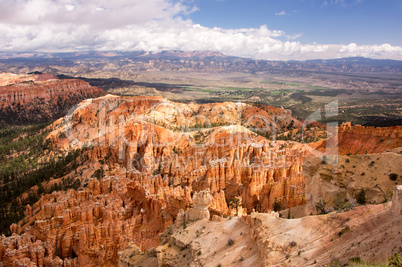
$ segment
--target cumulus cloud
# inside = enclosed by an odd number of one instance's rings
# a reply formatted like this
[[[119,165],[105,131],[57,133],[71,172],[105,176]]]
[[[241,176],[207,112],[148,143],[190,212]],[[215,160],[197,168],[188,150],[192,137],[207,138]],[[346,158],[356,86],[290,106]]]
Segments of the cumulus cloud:
[[[112,1],[106,0],[27,0],[4,0],[0,2],[0,22],[4,23],[21,25],[44,24],[65,24],[80,25],[85,24],[100,28],[111,28],[122,27],[131,24],[137,24],[160,19],[170,18],[182,14],[188,14],[194,11],[195,8],[178,1],[159,0],[116,0]]]
[[[163,50],[214,50],[229,55],[266,59],[284,60],[289,59],[328,58],[339,55],[360,54],[366,51],[369,57],[371,52],[384,56],[394,53],[400,53],[400,49],[388,45],[379,50],[365,47],[348,45],[336,50],[333,46],[324,44],[305,44],[295,41],[302,34],[288,34],[279,30],[271,30],[265,25],[255,28],[228,29],[204,27],[184,18],[196,10],[191,0],[118,0],[112,1],[100,0],[3,0],[0,3],[0,46],[2,50],[11,51],[68,51],[91,50],[124,50],[128,51],[139,50],[157,52]]]
[[[175,27],[170,27],[166,28],[155,22],[148,24],[146,29],[140,26],[134,26],[124,29],[105,31],[99,38],[102,45],[101,49],[108,50],[140,50],[155,51],[175,49],[188,50],[214,50],[223,52],[224,54],[231,55],[249,57],[261,57],[261,55],[269,53],[273,55],[278,54],[289,56],[298,53],[303,53],[303,51],[318,52],[325,50],[325,46],[319,45],[303,45],[298,42],[283,42],[274,38],[285,35],[280,31],[271,31],[264,25],[259,28],[236,29],[209,28],[197,24],[193,24],[189,21],[176,21]],[[158,36],[158,38],[153,37]]]
[[[281,16],[288,14],[284,11],[280,11],[282,12],[274,13],[276,14],[274,15]]]
[[[381,58],[385,58],[402,59],[402,47],[398,46],[393,46],[389,44],[375,45],[366,45],[360,46],[355,43],[352,43],[341,47],[337,56],[340,57],[355,57],[359,56],[362,57]],[[389,57],[392,55],[394,57]]]

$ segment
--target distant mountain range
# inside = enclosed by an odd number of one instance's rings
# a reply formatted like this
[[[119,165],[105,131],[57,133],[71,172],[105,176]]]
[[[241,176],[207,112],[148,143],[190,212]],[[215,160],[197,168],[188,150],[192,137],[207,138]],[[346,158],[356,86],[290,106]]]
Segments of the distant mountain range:
[[[237,71],[254,73],[264,71],[276,72],[279,71],[301,71],[326,72],[359,73],[398,73],[402,72],[402,61],[394,60],[373,59],[358,57],[322,60],[322,59],[302,61],[280,61],[258,60],[230,56],[226,56],[221,53],[212,51],[195,51],[191,52],[179,51],[164,51],[157,53],[151,53],[143,51],[127,52],[106,51],[102,52],[96,51],[84,52],[49,53],[39,52],[0,52],[0,63],[8,65],[22,65],[26,66],[51,65],[70,67],[87,65],[92,67],[96,64],[101,64],[106,62],[117,64],[122,67],[132,64],[133,62],[140,63],[152,63],[152,67],[161,70],[179,70],[188,69],[207,71]],[[138,66],[141,70],[145,70],[151,66]]]

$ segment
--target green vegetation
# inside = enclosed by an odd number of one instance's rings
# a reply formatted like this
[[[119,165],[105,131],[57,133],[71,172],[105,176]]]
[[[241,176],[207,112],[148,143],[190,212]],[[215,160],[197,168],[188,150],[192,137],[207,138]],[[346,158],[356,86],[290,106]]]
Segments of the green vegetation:
[[[267,84],[285,85],[296,87],[300,87],[302,85],[295,83],[291,83],[281,82],[265,81],[260,81],[260,83]]]
[[[276,213],[277,212],[281,210],[281,204],[276,198],[273,204],[273,209]]]
[[[350,208],[350,204],[348,200],[346,199],[342,200],[340,196],[340,194],[337,194],[332,202],[333,204],[333,208],[336,210],[340,210],[348,208]]]
[[[325,208],[326,204],[326,202],[322,200],[321,200],[315,203],[315,205],[316,211],[320,214],[326,214],[327,212]]]
[[[389,258],[387,263],[385,264],[378,264],[374,263],[366,262],[358,256],[353,258],[349,259],[349,266],[356,267],[402,267],[402,257],[397,253],[396,252],[393,256]],[[336,261],[332,261],[330,266],[345,266],[340,263],[341,262],[334,260]]]
[[[350,231],[350,227],[351,226],[347,225],[338,233],[339,237],[340,237],[345,233]]]
[[[398,176],[396,173],[390,173],[389,176],[390,180],[395,181],[397,180]]]
[[[235,91],[242,90],[240,91],[248,90],[246,91],[251,90],[257,90],[260,88],[252,88],[248,87],[250,88],[242,87],[227,87],[225,88],[220,89],[222,90],[226,90]]]
[[[271,137],[271,132],[267,131],[254,131],[255,133],[266,138],[266,139],[270,139]]]
[[[388,265],[386,266],[391,267],[402,267],[402,257],[397,253],[395,253],[394,256],[392,256],[388,261]]]
[[[15,223],[22,219],[26,204],[34,204],[39,199],[42,194],[49,193],[55,190],[59,190],[69,188],[78,188],[80,183],[71,178],[69,179],[65,178],[58,184],[54,184],[49,188],[45,189],[42,185],[43,182],[48,181],[52,178],[61,178],[68,172],[77,167],[77,159],[82,151],[76,150],[64,155],[54,158],[46,159],[44,151],[52,147],[50,143],[44,141],[47,134],[45,127],[49,124],[41,124],[32,126],[24,126],[12,127],[0,130],[0,162],[2,163],[0,167],[0,234],[10,234],[9,229],[10,224]],[[22,199],[21,197],[24,192],[28,192],[28,196]],[[34,186],[38,186],[37,191],[29,191]]]
[[[357,198],[357,202],[362,205],[364,205],[366,202],[365,190],[364,189],[360,189],[362,190],[358,193]]]
[[[44,131],[39,131],[47,126],[46,124],[37,125],[24,127],[18,126],[2,129],[0,131],[0,162],[2,163],[0,167],[0,181],[7,183],[12,179],[19,175],[19,173],[26,172],[33,168],[37,168],[37,164],[36,155],[43,153],[43,148],[42,144],[47,133]],[[27,147],[30,150],[26,151]]]
[[[229,206],[235,208],[236,210],[236,216],[238,215],[238,211],[239,209],[242,205],[240,199],[236,198],[232,198],[229,203]]]
[[[100,168],[96,170],[92,175],[92,177],[98,179],[96,180],[101,180],[104,176],[104,172],[102,168]]]
[[[308,86],[311,88],[317,90],[328,90],[328,88],[317,86]]]

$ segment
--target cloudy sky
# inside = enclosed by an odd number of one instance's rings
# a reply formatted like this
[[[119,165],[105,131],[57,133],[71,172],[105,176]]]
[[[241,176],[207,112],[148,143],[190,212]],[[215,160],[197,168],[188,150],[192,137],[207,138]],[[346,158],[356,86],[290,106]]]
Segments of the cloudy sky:
[[[397,59],[402,60],[402,0],[396,0],[113,0],[0,0],[0,51],[50,51],[107,50],[141,50],[150,51],[173,50],[208,50],[219,51],[228,55],[277,60],[349,57],[356,56]]]

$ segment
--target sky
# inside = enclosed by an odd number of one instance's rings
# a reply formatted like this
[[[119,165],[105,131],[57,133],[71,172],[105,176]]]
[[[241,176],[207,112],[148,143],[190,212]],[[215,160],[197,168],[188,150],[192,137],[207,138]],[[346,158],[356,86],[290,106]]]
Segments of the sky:
[[[113,0],[0,0],[0,51],[29,51],[52,52],[92,50],[144,51],[157,52],[164,50],[202,51],[208,50],[221,52],[226,55],[272,60],[296,60],[336,58],[358,56],[373,58],[402,59],[402,0],[396,0]]]

